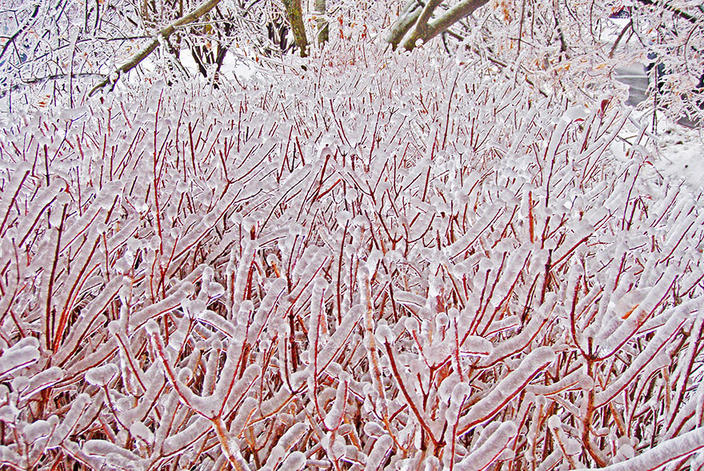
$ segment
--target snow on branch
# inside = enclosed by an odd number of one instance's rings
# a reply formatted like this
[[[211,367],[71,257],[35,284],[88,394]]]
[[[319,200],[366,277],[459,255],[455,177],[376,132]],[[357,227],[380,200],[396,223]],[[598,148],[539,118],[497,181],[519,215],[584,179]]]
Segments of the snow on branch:
[[[704,427],[700,427],[659,444],[633,458],[598,469],[605,471],[626,471],[635,469],[651,471],[656,470],[674,461],[682,459],[704,448]],[[585,469],[581,469],[578,471],[585,471]]]

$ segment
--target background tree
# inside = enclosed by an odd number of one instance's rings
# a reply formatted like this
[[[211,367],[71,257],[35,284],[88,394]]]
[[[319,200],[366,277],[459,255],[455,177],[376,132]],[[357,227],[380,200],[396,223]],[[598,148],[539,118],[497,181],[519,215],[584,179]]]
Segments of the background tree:
[[[312,13],[316,18],[317,40],[319,44],[323,44],[327,42],[329,38],[329,22],[327,18],[327,0],[311,0],[312,4],[312,8],[311,9]]]
[[[438,35],[446,31],[456,23],[471,14],[477,9],[487,4],[490,0],[464,0],[451,7],[446,6],[441,13],[434,15],[437,11],[439,6],[443,4],[443,0],[430,0],[426,3],[415,0],[410,0],[406,4],[399,17],[391,28],[387,39],[394,49],[400,44],[407,50],[411,50],[415,47],[434,38]]]
[[[303,19],[303,10],[301,0],[282,0],[286,11],[286,15],[291,27],[296,44],[298,47],[301,57],[304,57],[308,55],[308,42]]]
[[[392,48],[411,50],[438,40],[446,52],[465,62],[480,60],[485,67],[505,70],[547,93],[558,89],[573,101],[601,99],[623,93],[611,79],[617,67],[627,61],[647,63],[657,59],[661,73],[651,104],[675,115],[699,113],[701,72],[704,68],[701,11],[697,5],[680,0],[665,2],[639,1],[632,3],[610,0],[594,2],[538,2],[534,0],[432,0],[427,2],[413,1],[372,4],[340,1],[332,5],[344,19],[362,18],[367,10],[386,17],[397,11],[383,35]],[[179,24],[166,39],[159,32],[201,5],[194,0],[108,0],[97,2],[86,0],[62,0],[53,4],[31,0],[11,0],[3,4],[0,19],[3,37],[0,41],[1,94],[16,93],[28,85],[39,86],[52,101],[63,93],[75,104],[77,90],[88,82],[103,79],[118,70],[125,70],[147,48],[159,56],[149,60],[170,81],[180,80],[189,75],[181,60],[185,49],[192,55],[200,74],[216,83],[226,55],[267,57],[287,53],[293,45],[304,57],[309,51],[309,37],[318,36],[317,43],[324,44],[328,29],[329,6],[323,0],[222,0],[191,25]],[[608,17],[626,8],[631,16],[627,25],[619,30]]]
[[[439,0],[407,1],[388,31],[385,38],[394,50],[399,46],[409,51],[441,35],[446,52],[456,54],[459,45],[487,58],[495,66],[514,70],[534,83],[548,84],[545,90],[558,88],[569,94],[573,91],[600,99],[592,93],[607,83],[596,78],[610,79],[618,66],[635,62],[660,64],[657,68],[651,68],[651,92],[657,108],[665,109],[673,116],[701,114],[704,61],[704,13],[697,3],[676,0],[663,2],[640,0],[633,2],[614,1],[586,2],[539,2],[532,0],[466,0],[454,2]],[[622,11],[627,19],[625,25],[617,26],[609,17]],[[603,84],[595,88],[597,82]]]
[[[294,41],[287,41],[286,32],[292,23],[297,24],[298,40],[307,42],[303,25],[303,11],[299,1],[289,5],[294,9],[285,10],[283,4],[272,0],[215,0],[207,1],[185,0],[62,0],[56,3],[28,0],[8,0],[0,8],[0,96],[22,93],[26,87],[40,87],[53,102],[65,94],[73,105],[78,90],[86,91],[86,85],[98,78],[103,86],[116,78],[109,75],[130,71],[153,53],[150,63],[160,69],[160,75],[170,81],[179,80],[188,74],[182,63],[182,51],[190,51],[200,74],[216,81],[226,55],[233,45],[237,45],[235,54],[257,54],[265,56],[285,52]],[[276,36],[276,44],[271,43],[268,36]],[[302,53],[307,50],[296,43]]]

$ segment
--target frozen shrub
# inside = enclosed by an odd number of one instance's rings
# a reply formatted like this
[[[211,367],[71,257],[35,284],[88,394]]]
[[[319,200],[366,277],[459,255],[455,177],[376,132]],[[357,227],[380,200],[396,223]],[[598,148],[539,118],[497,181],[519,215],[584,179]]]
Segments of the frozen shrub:
[[[371,49],[361,51],[355,67],[337,68],[335,51],[312,62],[306,74],[210,92],[184,87],[160,88],[89,103],[70,119],[49,114],[20,116],[0,136],[0,422],[0,463],[9,469],[216,469],[229,465],[233,469],[537,469],[686,467],[701,462],[704,387],[702,383],[702,293],[704,237],[701,200],[683,188],[663,182],[652,169],[642,135],[626,147],[618,136],[626,118],[618,109],[564,110],[547,98],[440,59],[432,71],[422,66],[428,54],[385,56]]]

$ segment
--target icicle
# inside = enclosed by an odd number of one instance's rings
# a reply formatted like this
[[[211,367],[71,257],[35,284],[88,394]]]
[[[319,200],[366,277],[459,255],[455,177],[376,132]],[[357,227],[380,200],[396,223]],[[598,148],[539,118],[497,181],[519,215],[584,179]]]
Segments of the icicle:
[[[376,471],[381,467],[388,454],[392,450],[393,442],[390,436],[385,435],[378,439],[377,439],[373,446],[371,451],[368,456],[365,469],[367,471]]]
[[[275,312],[278,303],[286,288],[286,280],[282,278],[276,278],[269,286],[265,295],[254,314],[252,322],[248,334],[247,341],[250,345],[254,345],[260,337],[261,333],[272,313]]]
[[[377,399],[380,403],[382,417],[386,418],[388,413],[386,403],[386,401],[379,363],[379,359],[374,332],[373,301],[371,298],[371,291],[368,272],[365,267],[360,268],[359,286],[361,290],[360,301],[364,310],[365,344],[369,365],[372,384],[374,385]]]
[[[27,399],[47,388],[52,386],[64,378],[64,373],[62,369],[58,367],[51,367],[36,374],[30,378],[25,388],[21,392],[22,399]]]
[[[317,353],[322,346],[320,340],[322,332],[325,327],[323,323],[325,322],[323,310],[324,310],[323,301],[324,303],[323,295],[328,283],[323,279],[318,279],[314,284],[311,297],[310,306],[311,306],[308,327],[308,337],[309,347],[308,352],[309,356],[308,360],[309,364],[313,364],[317,356]]]
[[[259,377],[261,373],[261,367],[257,364],[251,364],[246,369],[239,380],[229,390],[227,395],[223,394],[218,396],[218,388],[216,385],[216,390],[213,399],[217,401],[225,401],[223,404],[225,414],[229,414],[236,403],[240,401],[254,383]],[[234,382],[234,377],[231,377],[230,381]],[[223,386],[228,383],[223,380]]]
[[[288,456],[281,465],[280,469],[285,470],[297,471],[303,469],[306,465],[306,455],[299,451],[295,451]]]
[[[303,423],[297,423],[284,433],[272,450],[265,464],[265,469],[273,469],[287,456],[289,451],[303,436],[308,430],[308,426]],[[283,467],[280,469],[288,469]]]
[[[550,315],[556,304],[556,296],[551,293],[537,311],[532,313],[531,317],[528,323],[518,335],[513,336],[494,347],[493,352],[480,362],[483,367],[490,366],[505,358],[523,350],[534,338],[545,323]]]
[[[128,462],[138,462],[139,457],[127,450],[113,443],[106,440],[96,439],[86,441],[82,448],[84,452],[90,455],[100,456],[117,455],[122,459]]]
[[[257,244],[253,241],[247,240],[243,243],[242,252],[237,267],[236,273],[234,277],[234,289],[232,295],[235,303],[241,302],[244,298],[249,272],[254,259],[254,255],[257,249]],[[233,252],[238,248],[232,248]]]
[[[607,403],[622,390],[630,384],[637,375],[642,375],[644,369],[650,366],[656,355],[661,355],[665,353],[660,351],[666,342],[670,339],[681,326],[690,311],[698,308],[700,301],[698,300],[692,300],[669,310],[671,313],[667,314],[668,320],[666,324],[656,331],[655,335],[635,359],[631,361],[627,369],[620,374],[606,389],[600,392],[595,395],[595,404],[599,406]]]

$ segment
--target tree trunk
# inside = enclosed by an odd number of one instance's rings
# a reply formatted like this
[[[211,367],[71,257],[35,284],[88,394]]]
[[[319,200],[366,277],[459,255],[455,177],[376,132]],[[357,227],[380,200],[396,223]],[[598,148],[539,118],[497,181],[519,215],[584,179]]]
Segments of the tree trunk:
[[[307,50],[308,44],[303,20],[301,0],[283,0],[283,2],[286,12],[287,17],[291,26],[296,44],[299,48],[301,57],[306,57],[308,54]]]
[[[317,38],[318,44],[321,45],[327,42],[329,38],[329,22],[327,18],[326,0],[314,0],[313,5],[313,11],[316,16]]]

